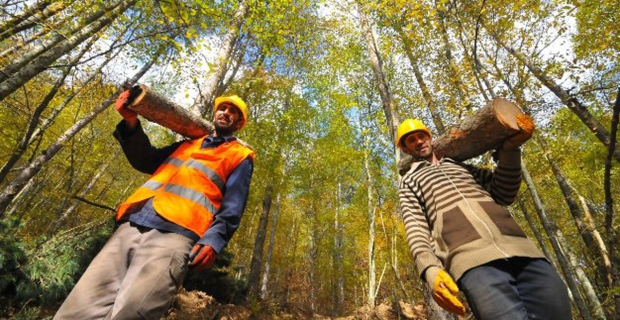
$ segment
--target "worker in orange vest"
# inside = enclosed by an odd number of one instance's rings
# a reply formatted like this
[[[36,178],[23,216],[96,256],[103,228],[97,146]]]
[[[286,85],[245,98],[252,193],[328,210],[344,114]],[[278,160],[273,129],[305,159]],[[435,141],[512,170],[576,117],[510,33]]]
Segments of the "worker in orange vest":
[[[162,148],[153,147],[142,128],[135,112],[126,108],[138,87],[122,92],[114,105],[123,118],[113,135],[119,142],[129,162],[135,169],[152,176],[118,207],[116,217],[119,227],[91,263],[56,314],[55,319],[158,319],[167,311],[170,302],[182,283],[188,269],[201,270],[208,268],[227,244],[238,227],[247,201],[253,168],[253,151],[239,143],[232,133],[244,127],[248,119],[248,107],[238,96],[218,97],[214,103],[214,133],[197,139],[181,141]]]

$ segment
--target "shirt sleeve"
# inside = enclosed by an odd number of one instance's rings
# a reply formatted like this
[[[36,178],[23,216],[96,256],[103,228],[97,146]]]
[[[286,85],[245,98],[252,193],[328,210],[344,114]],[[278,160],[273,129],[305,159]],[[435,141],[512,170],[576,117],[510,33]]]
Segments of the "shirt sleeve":
[[[399,194],[401,213],[404,224],[407,241],[418,270],[420,278],[424,279],[425,271],[432,266],[436,266],[443,269],[443,265],[434,252],[431,234],[424,210],[414,190],[415,186],[411,185],[405,181],[406,175],[401,181],[399,189]]]
[[[183,141],[174,143],[163,148],[159,148],[152,146],[148,137],[144,132],[139,121],[136,128],[131,130],[127,127],[123,119],[117,126],[113,135],[120,144],[126,157],[133,168],[143,173],[149,174],[153,174],[166,158],[174,152]]]
[[[251,158],[246,158],[235,169],[227,181],[225,191],[220,208],[214,216],[214,220],[209,228],[198,242],[198,244],[209,245],[219,254],[228,243],[239,226],[248,198],[251,178],[253,171],[253,162]]]
[[[512,204],[517,197],[522,179],[521,159],[519,150],[513,151],[500,151],[498,162],[496,168],[492,171],[488,169],[480,168],[469,166],[469,170],[472,174],[475,180],[489,193],[496,203],[506,206]]]

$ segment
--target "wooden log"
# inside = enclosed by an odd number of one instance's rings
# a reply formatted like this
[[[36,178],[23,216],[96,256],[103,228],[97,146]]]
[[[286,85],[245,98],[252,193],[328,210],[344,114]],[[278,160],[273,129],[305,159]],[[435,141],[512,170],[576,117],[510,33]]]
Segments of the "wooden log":
[[[157,123],[182,135],[193,139],[201,137],[214,131],[214,127],[212,123],[194,114],[163,96],[155,92],[143,84],[132,87],[127,107],[131,110],[135,111],[140,115],[150,121]]]
[[[464,161],[481,155],[488,151],[496,148],[504,141],[508,138],[518,133],[520,129],[517,123],[517,117],[523,114],[522,110],[515,104],[503,98],[493,98],[485,107],[481,108],[458,125],[450,128],[447,132],[433,140],[433,145],[434,151],[438,158],[444,157],[448,157],[458,161]],[[414,159],[410,156],[406,155],[401,160],[398,165],[399,173],[402,175],[408,171]]]

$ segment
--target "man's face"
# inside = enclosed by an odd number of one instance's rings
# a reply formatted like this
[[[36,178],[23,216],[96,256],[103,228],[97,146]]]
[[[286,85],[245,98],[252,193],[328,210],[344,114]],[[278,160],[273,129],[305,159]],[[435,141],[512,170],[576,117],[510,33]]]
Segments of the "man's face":
[[[239,109],[235,106],[231,104],[227,103],[221,103],[218,107],[215,113],[213,122],[216,129],[221,132],[227,133],[231,133],[237,130],[240,126],[242,122],[242,115]]]
[[[416,158],[429,159],[432,157],[433,151],[431,137],[423,131],[415,131],[407,135],[404,139],[402,143],[404,152]]]

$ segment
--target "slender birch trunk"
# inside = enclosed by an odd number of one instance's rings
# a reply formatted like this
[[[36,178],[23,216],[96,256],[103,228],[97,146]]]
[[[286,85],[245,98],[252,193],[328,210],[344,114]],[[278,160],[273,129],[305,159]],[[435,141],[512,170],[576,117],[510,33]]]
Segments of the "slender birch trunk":
[[[97,173],[93,176],[89,182],[85,187],[81,189],[77,196],[81,198],[85,197],[92,189],[107,170],[108,168],[118,156],[121,152],[120,148],[113,154],[111,158],[107,159],[103,165],[99,169]],[[81,202],[74,199],[69,207],[62,212],[55,220],[49,228],[47,233],[49,238],[51,237],[58,232],[58,231],[66,221],[77,209]]]
[[[275,236],[277,228],[277,223],[279,214],[280,204],[281,195],[278,193],[276,197],[274,210],[272,218],[271,230],[270,232],[268,248],[266,255],[264,268],[262,277],[260,293],[260,300],[266,300],[269,292],[268,287],[270,271],[271,262],[275,243]]]
[[[430,91],[422,73],[419,67],[419,60],[414,56],[411,41],[408,37],[405,36],[402,29],[398,23],[393,25],[393,27],[398,33],[403,45],[403,48],[408,58],[417,82],[420,87],[423,97],[431,114],[432,119],[439,136],[445,132],[445,126],[441,114],[437,108],[437,104]]]
[[[214,65],[214,71],[207,78],[204,85],[205,91],[200,93],[198,100],[191,108],[190,111],[203,117],[211,113],[213,109],[213,102],[219,86],[224,80],[225,76],[228,71],[228,67],[229,63],[232,59],[234,46],[238,39],[249,8],[247,0],[242,0],[232,18],[232,22],[225,36],[223,37],[221,46]]]
[[[555,252],[558,262],[563,273],[567,285],[573,295],[574,303],[580,314],[582,319],[587,320],[593,319],[592,315],[583,299],[578,283],[577,283],[570,264],[565,252],[570,249],[564,249],[563,244],[567,245],[568,243],[561,231],[553,220],[548,215],[544,204],[539,196],[535,186],[526,165],[522,161],[522,168],[523,178],[529,190],[534,202],[535,207],[544,228],[549,238],[549,240]]]
[[[469,93],[462,80],[462,72],[455,62],[454,57],[452,53],[453,49],[451,43],[445,23],[446,15],[445,11],[436,7],[439,19],[437,19],[439,27],[439,32],[443,41],[445,57],[450,71],[449,79],[452,84],[457,90],[459,96],[463,106],[467,111],[471,110],[472,105],[469,99]]]
[[[273,196],[273,191],[274,187],[273,182],[269,182],[266,188],[264,197],[263,198],[262,209],[254,244],[250,267],[250,272],[248,278],[248,295],[250,299],[260,299],[260,281],[261,269],[263,258],[263,251],[269,217],[270,214]]]
[[[381,99],[384,113],[386,118],[386,122],[390,135],[391,141],[395,141],[397,127],[400,123],[399,118],[396,112],[392,95],[388,80],[383,67],[383,60],[373,34],[370,23],[361,5],[359,5],[358,10],[360,17],[360,24],[363,37],[364,36],[372,70]],[[401,156],[399,150],[395,150],[395,163],[399,163]]]
[[[35,76],[48,68],[50,64],[73,49],[78,45],[104,28],[108,26],[126,10],[134,4],[138,0],[122,0],[119,5],[103,16],[89,25],[81,28],[65,40],[59,42],[45,52],[26,62],[20,60],[2,70],[0,74],[0,101],[26,83]]]
[[[117,97],[124,89],[120,88],[116,94],[110,97],[96,107],[87,115],[78,121],[64,132],[57,140],[40,155],[36,158],[9,183],[0,191],[0,219],[4,218],[4,214],[7,208],[16,194],[20,192],[24,187],[41,169],[47,162],[57,154],[70,139],[94,119],[99,114],[114,102]],[[155,62],[158,56],[155,56],[135,74],[132,79],[128,80],[128,84],[134,85]]]
[[[45,97],[35,109],[29,121],[28,126],[22,136],[17,146],[7,161],[0,170],[0,183],[4,181],[8,173],[19,160],[26,151],[30,141],[43,112],[49,105],[49,104],[64,84],[66,78],[70,73],[78,62],[90,49],[94,43],[94,38],[80,51],[78,55],[69,62],[69,66],[65,68],[63,72],[57,80],[55,84]]]
[[[334,305],[333,310],[333,314],[337,316],[341,315],[343,311],[344,299],[344,281],[343,258],[343,239],[344,225],[340,224],[339,220],[341,192],[341,183],[338,182],[335,201],[334,226],[334,239],[333,258],[335,278],[333,292],[333,301]]]
[[[45,19],[54,14],[54,6],[52,5],[55,1],[45,0],[39,1],[28,7],[24,11],[5,21],[0,26],[0,42],[20,32],[25,30],[34,25],[36,21]],[[60,7],[63,5],[59,5],[55,7]]]
[[[529,58],[524,54],[510,46],[494,32],[490,30],[489,33],[495,40],[499,44],[521,63],[545,86],[564,104],[584,123],[605,147],[609,148],[611,138],[609,133],[605,127],[591,114],[586,106],[564,89],[550,77],[538,66]],[[615,159],[620,162],[620,149],[616,149],[613,153]]]

